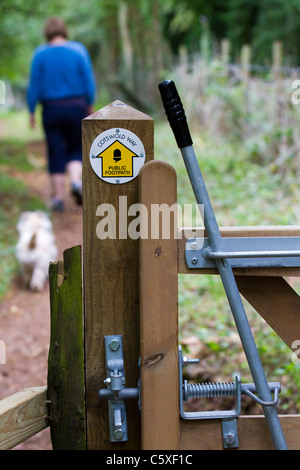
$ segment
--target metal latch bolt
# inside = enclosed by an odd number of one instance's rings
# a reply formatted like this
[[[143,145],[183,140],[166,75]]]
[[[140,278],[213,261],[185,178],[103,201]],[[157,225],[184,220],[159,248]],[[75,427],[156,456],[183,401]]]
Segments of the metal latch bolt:
[[[207,383],[189,384],[187,380],[183,380],[183,367],[195,363],[199,363],[199,359],[189,359],[182,354],[182,347],[179,345],[179,392],[180,414],[183,419],[193,420],[204,419],[221,419],[222,423],[223,441],[224,447],[238,447],[238,440],[236,419],[239,415],[241,410],[241,394],[246,394],[263,406],[275,406],[278,402],[278,395],[280,391],[280,383],[276,382],[268,384],[270,391],[274,393],[274,400],[267,402],[256,396],[256,387],[254,383],[241,384],[241,379],[237,376],[235,382],[215,383]],[[127,421],[125,400],[132,398],[139,399],[139,386],[136,388],[125,388],[125,378],[122,337],[121,335],[105,336],[106,376],[105,383],[107,388],[98,390],[100,399],[108,401],[109,426],[110,442],[128,441],[127,428]],[[184,403],[193,398],[225,397],[226,396],[236,396],[235,408],[231,410],[213,411],[205,411],[189,412],[184,410]]]
[[[185,251],[185,257],[187,265],[190,269],[201,269],[216,268],[216,261],[222,259],[227,259],[232,268],[267,267],[300,267],[300,237],[241,237],[233,238],[227,237],[222,239],[220,251],[213,251],[208,238],[195,238],[187,240]]]
[[[113,442],[128,441],[127,428],[127,421],[125,399],[134,398],[139,398],[139,388],[125,388],[125,377],[123,351],[122,335],[110,335],[105,337],[106,378],[103,382],[107,385],[107,389],[100,389],[98,392],[100,399],[104,399],[108,400],[109,427],[110,441]]]

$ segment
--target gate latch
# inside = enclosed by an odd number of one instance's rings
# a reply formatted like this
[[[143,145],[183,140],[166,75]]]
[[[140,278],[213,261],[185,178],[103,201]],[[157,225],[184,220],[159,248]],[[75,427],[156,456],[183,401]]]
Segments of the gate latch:
[[[251,383],[242,384],[238,375],[235,382],[211,383],[206,383],[188,384],[187,380],[183,380],[183,367],[190,363],[200,362],[196,359],[189,360],[182,355],[182,346],[179,346],[179,382],[180,392],[179,396],[180,406],[180,414],[183,419],[191,420],[208,419],[222,419],[222,424],[223,442],[224,448],[233,448],[238,446],[237,419],[241,411],[241,394],[246,394],[263,406],[276,406],[278,402],[278,397],[281,388],[279,382],[274,382],[268,383],[270,392],[274,394],[273,400],[267,402],[259,398],[256,394],[257,392],[255,384]],[[228,396],[235,396],[235,408],[231,410],[199,411],[184,411],[184,403],[193,398],[226,397]]]
[[[98,392],[100,399],[104,399],[108,400],[109,429],[110,441],[113,442],[128,441],[127,428],[127,421],[125,401],[126,399],[139,397],[139,388],[125,388],[125,376],[123,350],[122,335],[110,335],[104,337],[105,341],[106,373],[106,378],[104,381],[107,387],[106,389],[100,389]]]

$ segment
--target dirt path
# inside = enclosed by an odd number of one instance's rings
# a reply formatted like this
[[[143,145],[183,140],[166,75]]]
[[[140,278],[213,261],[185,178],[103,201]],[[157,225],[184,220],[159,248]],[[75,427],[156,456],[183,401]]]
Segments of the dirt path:
[[[50,329],[50,312],[48,283],[42,293],[33,293],[23,287],[20,279],[16,276],[6,297],[0,304],[0,316],[1,334],[0,339],[6,343],[6,364],[0,366],[0,400],[26,387],[47,385],[47,365]],[[82,243],[82,208],[75,205],[70,195],[67,195],[66,204],[66,209],[64,213],[53,213],[52,219],[60,260],[65,249]],[[44,200],[48,202],[49,198],[49,187],[47,174],[41,170],[36,170],[30,173],[21,173],[22,180],[26,182],[34,194],[38,195]],[[15,450],[52,450],[49,428],[16,447]],[[40,151],[45,149],[33,147],[29,150],[36,154],[36,158],[41,158]]]

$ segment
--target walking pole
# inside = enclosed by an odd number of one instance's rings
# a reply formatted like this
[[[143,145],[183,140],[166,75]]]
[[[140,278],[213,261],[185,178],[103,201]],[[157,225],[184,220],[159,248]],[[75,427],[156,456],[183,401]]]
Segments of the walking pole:
[[[258,395],[263,404],[262,406],[273,442],[276,449],[286,450],[287,447],[277,412],[276,408],[270,405],[272,398],[251,330],[231,266],[228,259],[216,259],[215,260],[227,297],[252,375]],[[197,203],[204,205],[204,225],[206,229],[209,242],[213,251],[217,252],[221,250],[221,235],[206,188],[197,160],[193,147],[193,143],[190,134],[184,110],[174,82],[170,80],[166,80],[159,84],[159,89],[167,117],[182,155]]]

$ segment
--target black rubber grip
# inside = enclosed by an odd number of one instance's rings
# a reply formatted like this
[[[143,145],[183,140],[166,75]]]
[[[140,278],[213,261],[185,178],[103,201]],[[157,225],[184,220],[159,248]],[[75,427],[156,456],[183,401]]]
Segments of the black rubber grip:
[[[169,122],[174,134],[177,144],[179,148],[190,146],[193,144],[191,136],[189,130],[183,106],[176,88],[175,83],[171,80],[165,80],[158,85],[165,111]]]

